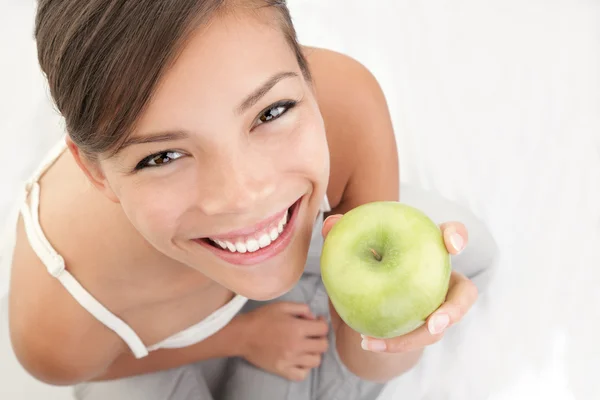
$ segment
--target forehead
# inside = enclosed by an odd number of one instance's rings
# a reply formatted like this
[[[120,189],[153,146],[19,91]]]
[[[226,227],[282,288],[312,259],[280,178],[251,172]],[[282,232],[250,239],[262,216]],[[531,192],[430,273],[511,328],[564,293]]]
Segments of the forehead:
[[[210,22],[193,33],[184,46],[177,59],[161,79],[146,114],[150,114],[157,109],[171,108],[175,100],[180,106],[205,107],[220,101],[240,101],[258,86],[274,74],[287,71],[294,71],[301,74],[294,54],[276,20],[274,12],[265,10],[259,15],[227,14],[213,18]],[[233,109],[236,104],[230,104]]]

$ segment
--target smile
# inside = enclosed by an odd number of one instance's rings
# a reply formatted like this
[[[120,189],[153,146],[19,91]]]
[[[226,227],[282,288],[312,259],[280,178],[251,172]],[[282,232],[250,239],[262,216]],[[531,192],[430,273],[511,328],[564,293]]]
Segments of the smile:
[[[221,247],[222,249],[226,249],[232,252],[246,253],[247,252],[254,252],[260,249],[268,246],[277,239],[287,225],[289,210],[288,208],[278,220],[271,223],[266,227],[259,230],[250,237],[240,236],[237,237],[233,236],[217,238],[208,238],[214,243]]]
[[[294,228],[303,198],[301,198],[290,207],[284,211],[274,215],[251,228],[236,231],[223,235],[194,240],[199,244],[208,249],[216,255],[229,263],[239,265],[253,265],[264,261],[275,256],[285,250],[291,241]]]

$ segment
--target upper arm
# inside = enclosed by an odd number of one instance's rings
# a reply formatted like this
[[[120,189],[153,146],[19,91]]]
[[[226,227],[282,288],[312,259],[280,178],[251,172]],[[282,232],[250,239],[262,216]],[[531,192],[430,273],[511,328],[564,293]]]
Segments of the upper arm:
[[[339,213],[345,212],[362,204],[377,201],[392,200],[397,201],[399,197],[399,167],[396,141],[387,104],[382,90],[373,75],[364,69],[357,80],[357,92],[359,99],[353,105],[353,117],[350,122],[353,128],[349,132],[350,137],[348,141],[352,147],[351,171],[340,205],[335,211]]]
[[[9,325],[11,345],[19,362],[29,374],[41,381],[56,385],[70,385],[87,380],[105,370],[117,356],[121,348],[105,346],[107,333],[98,328],[96,321],[78,304],[69,295],[59,282],[47,273],[43,264],[32,250],[25,235],[23,224],[21,218],[18,224],[16,244],[13,261],[9,297]]]
[[[374,201],[399,200],[399,168],[397,147],[389,110],[383,91],[373,74],[364,66],[350,57],[330,51],[310,48],[307,52],[315,81],[315,90],[325,123],[331,155],[331,174],[328,191],[330,201],[334,206],[333,214],[341,214],[359,205]]]
[[[346,56],[326,50],[310,49],[308,55],[315,80],[317,97],[325,122],[331,155],[331,173],[328,191],[328,195],[334,207],[331,214],[342,214],[362,204],[377,201],[399,201],[399,167],[397,145],[388,106],[382,89],[373,74],[358,62]],[[336,346],[341,359],[349,370],[358,375],[357,363],[352,362],[354,349],[360,349],[360,337],[339,335],[343,326],[343,322],[330,302],[329,306],[333,330],[336,332],[337,341]]]

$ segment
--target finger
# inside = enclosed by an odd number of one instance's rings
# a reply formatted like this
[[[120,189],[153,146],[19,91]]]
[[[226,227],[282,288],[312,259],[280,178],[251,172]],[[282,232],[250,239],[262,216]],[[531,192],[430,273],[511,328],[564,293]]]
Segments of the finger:
[[[329,232],[331,229],[335,224],[342,216],[341,214],[335,214],[337,215],[332,215],[326,218],[323,224],[322,233],[323,237],[326,237]]]
[[[280,306],[283,311],[294,316],[312,320],[316,318],[314,314],[311,312],[310,308],[307,304],[303,303],[285,302],[280,302]]]
[[[447,222],[440,225],[440,229],[442,230],[444,240],[446,247],[450,254],[455,255],[460,253],[466,246],[468,242],[468,233],[466,228],[463,223],[457,222]]]
[[[403,353],[417,350],[435,343],[442,339],[444,334],[443,332],[433,335],[428,331],[426,323],[410,333],[391,339],[379,339],[363,336],[363,340],[362,344],[363,349],[378,352]]]
[[[302,367],[292,367],[288,370],[287,374],[288,378],[292,381],[300,382],[305,380],[308,375],[310,371],[310,369]]]
[[[313,321],[304,321],[301,325],[302,333],[307,337],[322,337],[327,335],[329,330],[329,326],[326,320],[317,319]]]
[[[363,339],[363,348],[373,351],[400,352],[406,352],[416,350],[435,343],[442,338],[446,329],[461,320],[475,302],[478,296],[477,288],[470,280],[460,273],[453,271],[451,276],[449,291],[445,303],[429,316],[425,324],[412,332],[407,334],[393,339],[381,340],[367,337]]]
[[[476,301],[478,297],[478,291],[476,285],[470,280],[462,274],[456,271],[452,271],[450,279],[450,284],[448,293],[445,302],[433,313],[427,318],[427,326],[431,333],[436,333],[460,321],[473,305]]]
[[[329,347],[329,343],[327,339],[323,338],[315,339],[317,338],[312,338],[305,341],[303,348],[307,353],[318,354],[326,353]]]
[[[320,354],[304,354],[300,356],[299,357],[296,363],[297,367],[306,368],[310,369],[318,367],[321,364],[322,358]]]

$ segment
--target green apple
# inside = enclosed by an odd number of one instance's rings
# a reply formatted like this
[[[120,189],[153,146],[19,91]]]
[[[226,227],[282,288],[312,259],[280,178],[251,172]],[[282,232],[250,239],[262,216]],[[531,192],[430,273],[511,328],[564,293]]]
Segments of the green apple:
[[[427,317],[443,303],[447,294],[451,269],[450,255],[446,248],[440,228],[427,216],[416,208],[398,202],[383,201],[364,204],[346,213],[332,228],[325,239],[321,257],[321,268],[323,283],[334,307],[344,322],[358,333],[377,338],[388,338],[403,335],[423,325]]]

